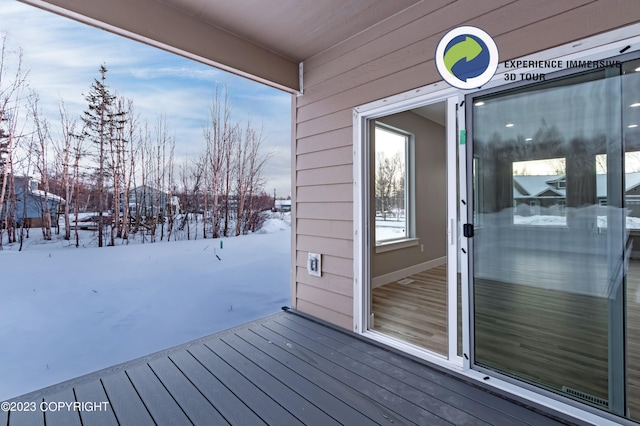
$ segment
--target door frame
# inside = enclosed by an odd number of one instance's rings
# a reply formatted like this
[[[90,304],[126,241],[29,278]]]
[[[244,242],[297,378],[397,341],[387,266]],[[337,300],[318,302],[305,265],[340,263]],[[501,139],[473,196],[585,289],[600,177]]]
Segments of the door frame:
[[[447,367],[461,370],[469,362],[457,354],[457,267],[458,239],[457,198],[458,182],[465,182],[456,173],[466,174],[466,167],[456,167],[458,159],[457,151],[463,154],[464,147],[458,144],[458,128],[464,128],[464,119],[458,120],[458,113],[464,118],[464,108],[459,108],[458,104],[463,98],[459,91],[453,88],[442,89],[439,83],[404,94],[397,95],[354,108],[353,115],[354,147],[354,308],[353,326],[354,331],[418,357]],[[409,110],[421,106],[445,101],[446,115],[447,196],[447,300],[448,354],[444,356],[388,336],[382,333],[369,330],[370,296],[371,287],[370,258],[370,215],[369,201],[371,188],[370,175],[369,122],[380,117]],[[463,331],[463,349],[469,328]],[[461,272],[469,268],[463,263],[460,268]],[[467,310],[462,304],[463,319]],[[466,209],[460,209],[460,214],[466,214]],[[462,303],[468,299],[463,295]]]
[[[353,238],[354,246],[353,275],[354,279],[353,316],[353,331],[365,335],[368,307],[363,305],[364,284],[370,281],[368,261],[362,257],[364,248],[368,246],[367,216],[363,209],[366,205],[363,201],[363,194],[369,189],[365,167],[368,163],[362,143],[367,131],[364,125],[367,119],[376,114],[383,115],[408,109],[420,101],[441,100],[450,96],[464,96],[477,90],[460,91],[438,82],[362,105],[353,109],[353,171],[354,186],[353,199],[354,223]],[[543,390],[522,382],[498,377],[491,372],[482,372],[472,368],[469,362],[471,345],[470,318],[473,313],[473,301],[469,299],[468,285],[470,273],[469,268],[462,267],[463,353],[467,355],[463,360],[463,368],[442,358],[423,352],[418,357],[456,371],[469,379],[521,400],[532,402],[580,420],[594,424],[608,425],[627,424],[631,425],[636,423],[575,402],[560,399],[555,395],[546,394]],[[622,50],[629,52],[640,50],[640,23],[633,24],[513,59],[530,60],[558,59],[567,60],[597,60],[614,56]],[[505,73],[533,72],[530,68],[506,69],[500,62],[496,76],[481,89],[505,86]],[[472,162],[467,165],[465,147],[460,145],[460,168],[472,167]],[[461,209],[460,223],[471,223],[472,217],[465,209]],[[461,248],[468,253],[473,239],[461,238]],[[460,187],[461,194],[466,193],[467,180],[459,182],[466,187]],[[538,69],[534,72],[551,72],[554,70]],[[464,111],[458,113],[464,118]]]
[[[470,334],[468,334],[469,352],[465,352],[470,359],[467,375],[476,378],[483,376],[492,380],[491,385],[517,395],[540,402],[556,410],[567,413],[574,417],[601,424],[608,424],[609,420],[617,424],[635,424],[633,421],[612,412],[608,412],[543,388],[539,386],[479,365],[475,364],[475,341],[473,274],[473,238],[462,238],[467,241],[468,263],[467,279],[468,291],[467,309]],[[597,40],[596,46],[588,47],[581,51],[563,55],[553,55],[556,49],[537,53],[545,59],[556,59],[566,62],[570,60],[621,60],[621,62],[637,58],[640,51],[640,36],[637,36],[633,29],[640,30],[640,23],[628,27],[586,39],[591,42]],[[465,93],[466,124],[469,130],[466,151],[467,158],[472,159],[466,165],[467,170],[466,181],[467,189],[465,193],[469,200],[467,211],[468,223],[474,224],[473,163],[473,99],[478,96],[534,85],[537,82],[529,81],[508,82],[504,78],[506,72],[502,72],[483,88]],[[556,69],[523,69],[507,70],[511,74],[524,72],[534,73],[541,72],[547,76],[548,81],[577,74],[588,69],[568,68]],[[618,386],[609,389],[611,397],[612,392],[621,393],[620,384],[626,380],[619,373],[614,377],[609,377],[617,382]],[[622,352],[618,351],[614,355],[619,366]],[[618,34],[618,38],[614,41],[605,42],[613,38],[613,34]],[[623,335],[616,334],[615,339],[623,340]],[[566,46],[561,46],[560,53]],[[615,327],[622,327],[619,322]],[[585,40],[584,45],[589,44]],[[620,332],[616,328],[615,333]]]

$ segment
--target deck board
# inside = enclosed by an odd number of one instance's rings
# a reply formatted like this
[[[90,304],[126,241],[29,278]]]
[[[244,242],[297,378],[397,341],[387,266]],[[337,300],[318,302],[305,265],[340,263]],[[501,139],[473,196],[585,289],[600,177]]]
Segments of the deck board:
[[[107,375],[101,379],[103,385],[115,415],[121,424],[127,422],[137,425],[143,426],[154,425],[152,418],[125,372],[123,371],[113,374]]]
[[[282,406],[288,406],[291,413],[305,424],[316,422],[327,425],[336,423],[336,420],[290,388],[276,379],[268,373],[268,366],[258,367],[253,361],[246,357],[240,352],[227,345],[221,344],[209,349],[221,358],[226,360],[229,365],[249,380],[264,393],[267,394]]]
[[[148,364],[143,364],[127,370],[127,374],[152,416],[155,422],[159,425],[175,425],[190,424],[189,419],[150,368]]]
[[[224,418],[214,407],[182,373],[169,358],[163,357],[148,363],[151,368],[181,408],[187,415],[190,420],[196,424],[204,424],[208,423],[220,425],[229,424]]]
[[[44,413],[46,423],[61,424],[72,426],[80,426],[82,425],[79,411],[69,410],[64,409],[60,410],[49,410]],[[49,397],[44,398],[44,402],[51,403],[63,401],[71,401],[75,400],[75,397],[73,389],[66,389],[62,391],[54,394]]]
[[[478,425],[489,424],[474,416],[434,397],[430,394],[417,389],[394,377],[399,372],[394,367],[388,374],[358,359],[347,356],[340,352],[308,338],[303,334],[288,328],[291,332],[283,330],[283,326],[275,322],[264,326],[271,330],[288,336],[291,342],[304,350],[318,362],[326,365],[326,372],[331,375],[330,370],[342,369],[347,377],[352,376],[353,382],[369,386],[381,395],[385,395],[382,400],[387,402],[400,412],[408,415],[410,419],[423,419],[431,424]],[[360,356],[367,357],[362,352]],[[402,393],[402,398],[396,395]]]
[[[108,398],[100,381],[92,381],[80,385],[74,388],[75,397],[77,402],[99,403],[108,402]],[[118,422],[110,404],[104,404],[104,411],[92,411],[88,410],[79,412],[83,424],[89,424],[99,426],[118,426]],[[102,410],[103,406],[101,405],[98,407]],[[47,422],[49,421],[47,417]]]
[[[8,414],[6,411],[0,410],[0,426],[7,426],[8,424]]]
[[[439,386],[442,390],[450,392],[450,398],[457,401],[464,402],[464,407],[479,409],[487,415],[486,419],[498,424],[504,414],[514,418],[525,424],[540,424],[550,421],[547,417],[529,409],[498,397],[488,397],[487,392],[479,388],[471,387],[466,383],[430,368],[425,368],[421,365],[404,356],[370,344],[359,339],[352,339],[340,332],[313,322],[304,320],[299,317],[291,315],[278,318],[277,322],[290,327],[298,327],[301,331],[309,334],[314,333],[319,333],[334,341],[332,345],[337,349],[353,356],[364,357],[371,365],[375,365],[383,371],[390,371],[394,369],[396,375],[401,376],[408,373],[414,376],[407,381],[412,384],[417,379],[419,387],[427,386],[431,383]],[[376,358],[384,363],[382,364],[368,357]],[[482,404],[484,408],[479,407],[473,403]]]
[[[199,390],[207,399],[213,403],[225,419],[231,424],[250,424],[252,425],[265,424],[245,403],[234,394],[217,378],[213,375],[188,352],[183,351],[169,356],[183,373]]]
[[[471,384],[453,374],[402,355],[379,344],[375,344],[355,335],[295,313],[281,313],[242,326],[19,397],[11,401],[108,401],[111,410],[104,412],[69,412],[47,413],[46,426],[82,424],[87,425],[110,424],[235,424],[315,424],[402,425],[417,424],[440,425],[489,424],[512,425],[559,425],[559,421]],[[44,413],[0,413],[0,425],[45,425]]]
[[[270,341],[250,330],[244,330],[238,333],[238,337],[260,349],[267,354],[311,381],[326,392],[330,393],[342,401],[359,414],[368,417],[360,424],[377,423],[383,419],[398,424],[403,423],[398,416],[373,400],[358,392],[354,392],[352,388],[335,378],[326,374],[315,366],[293,355],[288,351],[281,348]]]
[[[279,360],[270,356],[259,348],[259,342],[255,346],[235,334],[234,336],[225,337],[223,340],[244,354],[251,354],[252,361],[278,378],[287,378],[286,383],[289,387],[305,398],[326,413],[330,413],[331,416],[341,424],[356,424],[361,425],[374,424],[373,420],[356,410],[334,394],[328,392],[311,378],[302,376]]]
[[[254,384],[235,370],[204,345],[198,345],[189,349],[190,353],[211,372],[215,374],[231,391],[244,401],[250,401],[252,405],[252,409],[268,424],[284,424],[291,425],[303,423]]]
[[[44,417],[44,412],[40,411],[21,411],[15,412],[13,411],[9,413],[9,426],[45,426]],[[35,401],[38,403],[41,401]]]

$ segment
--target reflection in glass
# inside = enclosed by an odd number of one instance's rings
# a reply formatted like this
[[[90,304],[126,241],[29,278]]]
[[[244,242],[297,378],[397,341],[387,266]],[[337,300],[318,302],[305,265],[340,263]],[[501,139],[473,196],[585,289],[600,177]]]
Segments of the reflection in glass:
[[[625,416],[628,402],[624,352],[625,326],[624,288],[628,264],[629,218],[626,202],[622,117],[622,80],[619,67],[591,72],[483,97],[481,106],[473,100],[474,215],[475,223],[473,275],[474,345],[476,364],[608,411]],[[630,411],[640,412],[640,405]]]

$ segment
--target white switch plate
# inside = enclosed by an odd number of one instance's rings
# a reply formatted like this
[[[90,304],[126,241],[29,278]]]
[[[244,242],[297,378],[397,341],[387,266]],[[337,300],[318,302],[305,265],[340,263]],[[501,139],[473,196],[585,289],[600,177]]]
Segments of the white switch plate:
[[[321,255],[316,253],[308,253],[308,257],[307,268],[309,275],[321,277]]]

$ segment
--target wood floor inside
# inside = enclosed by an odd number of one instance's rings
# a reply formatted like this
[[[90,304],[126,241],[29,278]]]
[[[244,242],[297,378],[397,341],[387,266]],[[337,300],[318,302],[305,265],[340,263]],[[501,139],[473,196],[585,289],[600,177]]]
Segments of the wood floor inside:
[[[527,380],[537,385],[559,393],[574,392],[606,402],[608,389],[608,352],[607,299],[564,292],[538,287],[485,280],[475,280],[475,346],[476,363],[511,376]],[[444,356],[447,352],[447,270],[443,265],[373,289],[372,296],[373,329]],[[640,420],[640,260],[631,260],[628,271],[626,308],[627,328],[627,379],[629,416],[636,421]]]

